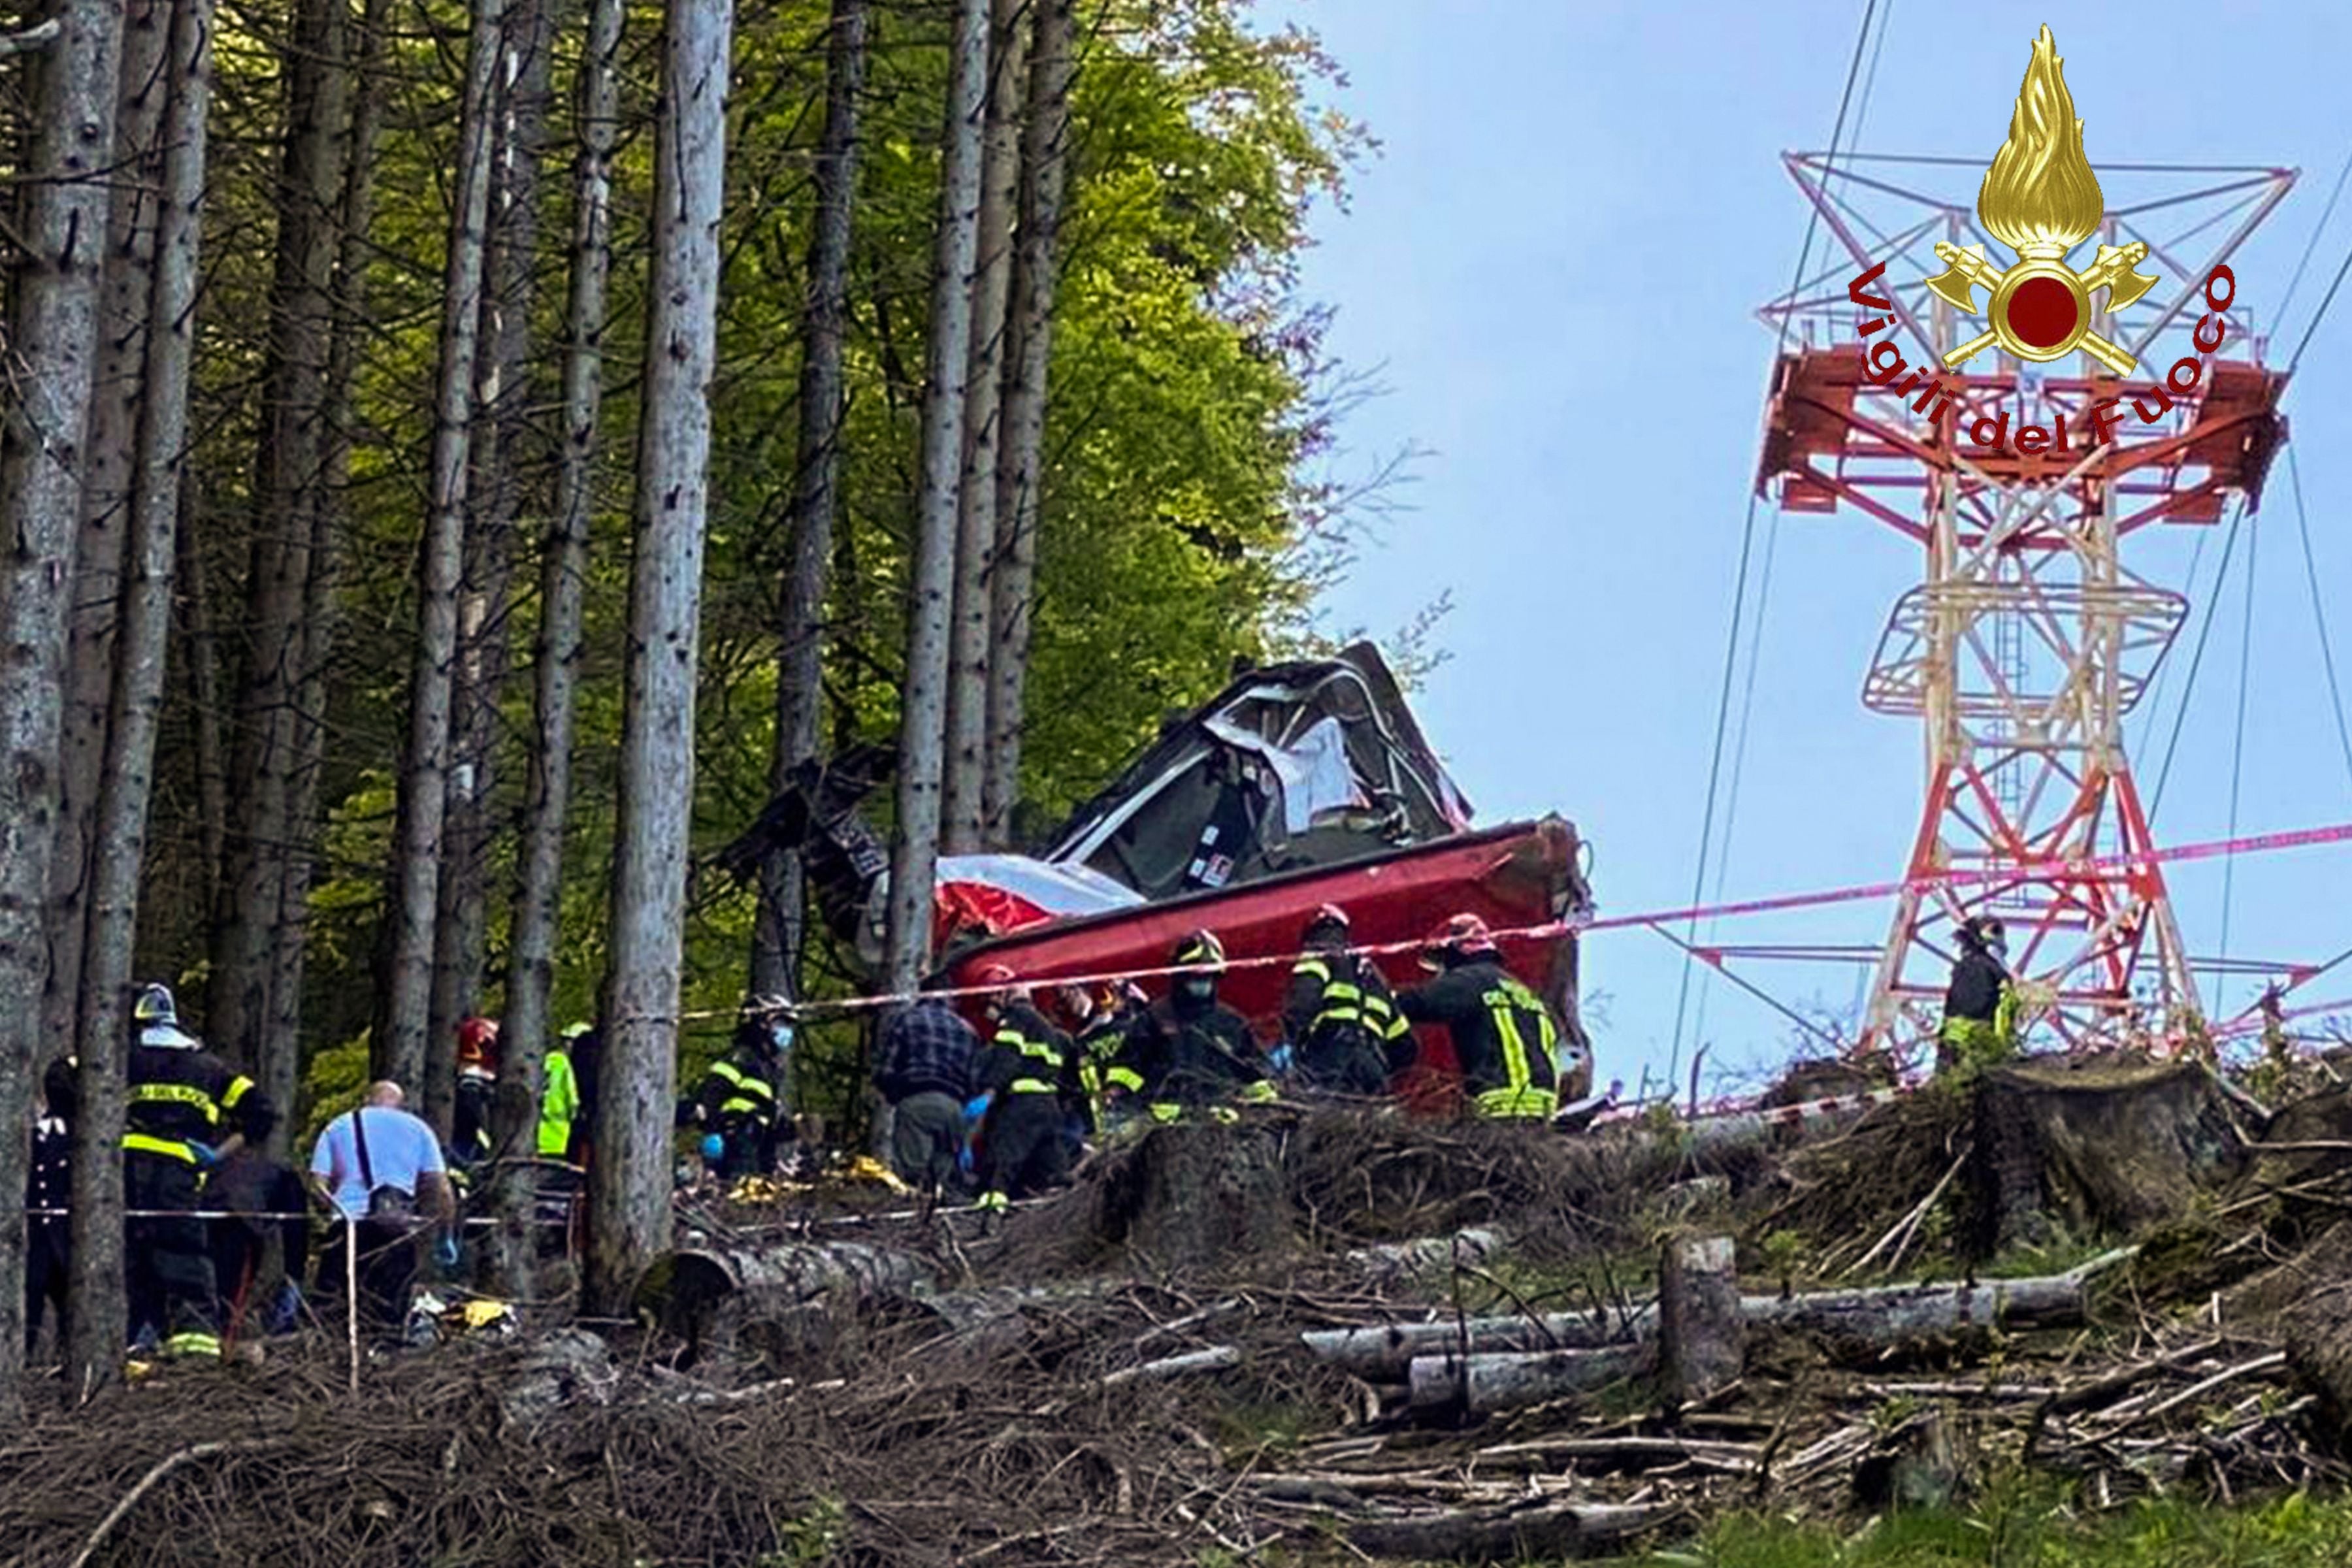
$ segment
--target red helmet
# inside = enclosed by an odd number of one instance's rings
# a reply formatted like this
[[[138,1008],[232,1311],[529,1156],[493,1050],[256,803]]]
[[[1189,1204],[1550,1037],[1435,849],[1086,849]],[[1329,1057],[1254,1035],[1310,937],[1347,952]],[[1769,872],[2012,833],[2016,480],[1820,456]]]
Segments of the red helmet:
[[[1446,954],[1466,957],[1495,956],[1498,950],[1486,921],[1473,913],[1464,912],[1450,917],[1425,942],[1421,955],[1424,967],[1437,968]]]
[[[490,1066],[496,1061],[499,1027],[496,1020],[472,1016],[461,1021],[457,1029],[457,1063],[461,1066]]]
[[[1000,962],[984,964],[973,976],[973,984],[984,986],[1007,986],[1017,983],[1019,977],[1011,967]]]

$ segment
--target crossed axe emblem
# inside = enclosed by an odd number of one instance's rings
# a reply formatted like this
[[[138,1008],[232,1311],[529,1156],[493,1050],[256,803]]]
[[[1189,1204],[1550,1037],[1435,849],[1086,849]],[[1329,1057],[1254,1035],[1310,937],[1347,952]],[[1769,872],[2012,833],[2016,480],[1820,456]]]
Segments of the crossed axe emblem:
[[[1979,315],[1972,290],[1982,287],[1990,297],[1986,312],[1992,326],[1941,356],[1947,367],[1957,368],[1996,342],[2018,358],[2046,363],[2079,348],[2123,377],[2137,370],[2137,358],[2090,328],[2090,295],[2103,287],[2109,290],[2109,310],[2120,310],[2139,300],[2158,280],[2134,270],[2149,251],[2140,240],[2120,247],[2099,245],[2093,265],[2078,273],[2065,263],[2063,247],[2029,244],[2012,267],[1996,269],[1987,262],[1984,245],[1959,246],[1944,240],[1933,247],[1948,270],[1927,280],[1929,289],[1970,316]]]

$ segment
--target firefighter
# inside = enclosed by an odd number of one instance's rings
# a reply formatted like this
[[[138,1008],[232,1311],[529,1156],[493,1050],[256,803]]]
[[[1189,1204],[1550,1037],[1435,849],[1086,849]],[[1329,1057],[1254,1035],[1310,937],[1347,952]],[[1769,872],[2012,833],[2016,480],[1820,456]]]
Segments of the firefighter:
[[[1203,930],[1187,934],[1172,949],[1170,964],[1176,969],[1169,994],[1152,1005],[1138,1021],[1133,1038],[1134,1065],[1144,1080],[1151,1115],[1162,1122],[1177,1121],[1188,1108],[1213,1107],[1228,1119],[1227,1100],[1265,1101],[1276,1096],[1264,1055],[1246,1020],[1217,998],[1226,954],[1215,934]]]
[[[1061,994],[1064,1010],[1075,1025],[1074,1051],[1081,1096],[1080,1136],[1108,1137],[1131,1119],[1133,1102],[1143,1088],[1143,1077],[1134,1062],[1130,1041],[1147,1004],[1142,993],[1132,982],[1120,981],[1091,986],[1065,985]]]
[[[1543,1000],[1503,968],[1498,949],[1485,921],[1474,914],[1459,913],[1450,918],[1431,938],[1421,955],[1423,967],[1436,972],[1438,977],[1395,998],[1400,1011],[1410,1022],[1441,1024],[1448,1029],[1462,1072],[1465,1092],[1478,1115],[1497,1118],[1548,1118],[1558,1109],[1554,1054],[1560,1030]]]
[[[1385,979],[1370,959],[1347,952],[1351,926],[1344,909],[1326,903],[1310,919],[1301,935],[1302,955],[1293,968],[1284,1008],[1285,1033],[1301,1077],[1309,1088],[1338,1094],[1372,1098],[1385,1092],[1395,1070],[1410,1060],[1410,1026],[1398,1011]]]
[[[1068,1181],[1067,1150],[1062,1132],[1062,1099],[1072,1059],[1071,1040],[1033,1005],[1030,992],[1005,964],[992,963],[981,970],[977,983],[996,987],[983,1001],[992,1031],[979,1060],[978,1086],[990,1100],[982,1123],[979,1165],[982,1206],[994,1209]]]
[[[720,1137],[724,1145],[718,1173],[728,1178],[769,1173],[774,1166],[778,1130],[782,1120],[782,1042],[790,1039],[789,1025],[772,1024],[766,1009],[746,1009],[735,1028],[729,1054],[711,1063],[697,1091],[696,1121]]]
[[[457,1081],[449,1154],[454,1162],[468,1167],[486,1162],[492,1151],[493,1105],[498,1071],[499,1023],[491,1019],[473,1016],[460,1022],[457,1033]]]
[[[142,985],[133,1004],[136,1041],[128,1064],[124,1148],[126,1221],[125,1249],[132,1332],[152,1331],[164,1354],[219,1355],[219,1302],[206,1226],[196,1216],[205,1173],[244,1146],[260,1144],[275,1123],[275,1110],[263,1093],[178,1026],[174,997],[163,984]]]
[[[2014,1053],[2016,991],[2006,963],[2005,929],[1996,917],[1979,915],[1965,921],[1957,931],[1961,952],[1954,964],[1947,993],[1943,1021],[1938,1034],[1937,1071],[1972,1070],[2004,1059]]]

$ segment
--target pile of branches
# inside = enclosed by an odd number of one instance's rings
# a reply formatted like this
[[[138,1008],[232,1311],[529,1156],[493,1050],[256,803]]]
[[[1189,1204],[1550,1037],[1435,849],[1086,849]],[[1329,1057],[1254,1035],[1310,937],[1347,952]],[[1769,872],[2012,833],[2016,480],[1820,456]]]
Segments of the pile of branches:
[[[669,1372],[649,1343],[614,1350],[578,1330],[522,1346],[444,1349],[371,1365],[357,1398],[343,1390],[344,1368],[327,1350],[273,1355],[263,1369],[173,1365],[79,1413],[47,1416],[0,1450],[0,1561],[41,1565],[215,1561],[308,1565],[593,1562],[734,1564],[749,1562],[927,1565],[985,1562],[1185,1563],[1250,1536],[1218,1413],[1284,1407],[1337,1423],[1349,1398],[1344,1376],[1271,1349],[1293,1334],[1280,1303],[1133,1287],[1097,1297],[1024,1307],[1018,1337],[969,1341],[931,1320],[856,1336],[779,1378],[745,1367]]]

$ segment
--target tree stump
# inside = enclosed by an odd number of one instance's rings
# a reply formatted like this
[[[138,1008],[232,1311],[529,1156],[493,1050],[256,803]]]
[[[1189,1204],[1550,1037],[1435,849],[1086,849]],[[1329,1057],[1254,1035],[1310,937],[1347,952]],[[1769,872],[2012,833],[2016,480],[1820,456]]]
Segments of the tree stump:
[[[2202,1066],[2116,1055],[2042,1058],[1991,1070],[1975,1087],[1974,1149],[1960,1176],[1961,1239],[1972,1258],[1986,1258],[2015,1246],[2119,1234],[2180,1215],[2194,1190],[2236,1163],[2243,1147],[2223,1099]]]
[[[1282,1164],[1283,1128],[1269,1123],[1211,1123],[1154,1127],[1097,1186],[1096,1228],[1104,1240],[1172,1269],[1213,1269],[1239,1263],[1260,1264],[1288,1253],[1295,1245],[1293,1213]]]
[[[1731,1237],[1714,1237],[1670,1239],[1663,1249],[1660,1276],[1660,1394],[1669,1406],[1703,1399],[1739,1376],[1745,1354],[1745,1324]]]

